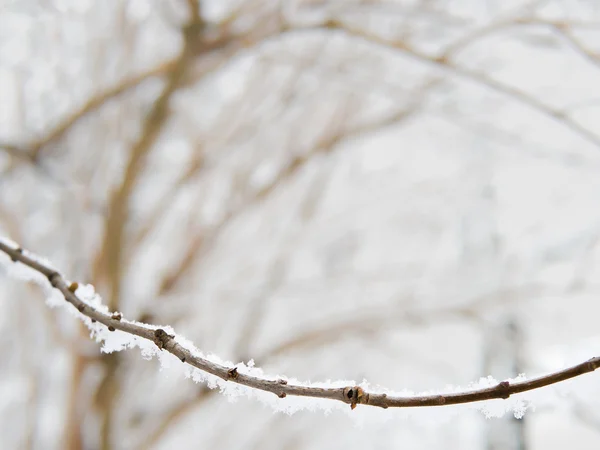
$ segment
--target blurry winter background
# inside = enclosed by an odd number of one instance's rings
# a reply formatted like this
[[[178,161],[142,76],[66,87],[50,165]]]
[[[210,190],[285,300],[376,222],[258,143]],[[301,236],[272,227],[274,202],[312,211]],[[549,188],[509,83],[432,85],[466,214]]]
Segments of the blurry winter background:
[[[233,361],[253,361],[267,371],[315,381],[341,378],[415,392],[467,385],[489,375],[499,379],[522,373],[535,376],[600,354],[599,305],[600,234],[600,3],[593,0],[202,0],[0,0],[0,234],[51,260],[68,278],[94,284],[112,310],[122,311],[127,318],[172,326],[203,350]],[[460,407],[395,411],[361,407],[331,412],[303,410],[289,417],[247,398],[232,402],[219,392],[161,370],[157,360],[143,361],[138,351],[103,354],[80,323],[64,311],[49,309],[38,286],[9,278],[0,271],[0,439],[3,449],[160,449],[183,448],[266,449],[523,449],[600,449],[599,374],[590,374],[521,398],[526,417],[486,418],[486,412]],[[489,413],[503,401],[483,405]]]

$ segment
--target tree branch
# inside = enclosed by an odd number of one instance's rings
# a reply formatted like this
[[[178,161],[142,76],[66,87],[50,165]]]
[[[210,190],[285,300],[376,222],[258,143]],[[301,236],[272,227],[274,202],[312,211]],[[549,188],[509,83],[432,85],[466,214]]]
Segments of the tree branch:
[[[45,136],[30,143],[22,146],[5,143],[0,143],[0,147],[9,154],[22,160],[33,163],[38,162],[42,151],[48,144],[58,141],[78,122],[92,112],[104,105],[109,101],[130,90],[138,86],[150,78],[164,75],[173,69],[174,61],[165,61],[146,71],[127,79],[122,80],[118,84],[107,89],[91,97],[67,116],[53,129]]]
[[[332,19],[325,23],[305,28],[297,28],[289,32],[298,32],[310,30],[335,31],[377,46],[396,50],[422,63],[431,65],[455,75],[463,79],[472,81],[524,104],[562,125],[593,145],[600,148],[600,136],[571,118],[563,111],[548,105],[542,101],[530,95],[525,91],[497,80],[482,72],[463,67],[450,60],[447,54],[437,55],[429,54],[419,50],[402,41],[391,40],[369,31],[338,20]]]
[[[344,124],[338,123],[331,127],[332,131],[328,131],[318,138],[313,148],[306,152],[294,156],[278,173],[274,178],[257,190],[253,191],[244,201],[241,205],[231,208],[208,233],[201,229],[195,236],[191,238],[187,250],[179,262],[175,264],[175,269],[168,273],[160,285],[159,295],[164,295],[176,286],[178,282],[186,276],[199,256],[210,249],[216,242],[219,234],[228,224],[242,213],[269,197],[280,186],[297,174],[317,156],[333,153],[342,142],[409,119],[419,112],[429,91],[440,85],[442,80],[438,78],[432,78],[423,83],[418,89],[414,100],[410,104],[395,111],[383,118],[356,126],[348,130],[344,129]],[[350,108],[340,108],[344,112]]]
[[[285,379],[270,379],[240,372],[236,366],[228,367],[198,355],[196,351],[178,343],[178,337],[167,333],[162,329],[126,320],[118,313],[103,312],[81,300],[75,293],[77,286],[76,282],[68,285],[60,273],[27,254],[21,249],[0,241],[0,250],[8,255],[12,261],[24,264],[47,278],[51,286],[59,290],[67,302],[74,306],[83,315],[108,327],[109,331],[119,330],[154,342],[159,349],[167,351],[189,365],[227,381],[274,394],[281,398],[291,395],[335,400],[351,405],[353,410],[357,404],[381,407],[412,407],[437,406],[468,403],[494,399],[507,399],[512,395],[536,389],[557,383],[594,371],[600,367],[600,357],[595,357],[571,367],[539,377],[517,382],[503,381],[494,386],[474,390],[444,394],[405,396],[383,393],[369,392],[359,386],[333,387],[322,387],[311,384],[288,383]]]

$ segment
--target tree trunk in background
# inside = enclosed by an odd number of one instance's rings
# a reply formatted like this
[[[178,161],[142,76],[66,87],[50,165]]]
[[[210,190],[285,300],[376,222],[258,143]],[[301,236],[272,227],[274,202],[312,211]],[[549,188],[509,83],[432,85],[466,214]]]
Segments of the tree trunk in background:
[[[496,156],[493,148],[484,140],[476,138],[466,166],[472,174],[472,198],[465,211],[462,224],[462,233],[464,267],[468,268],[465,280],[468,289],[475,289],[477,293],[493,292],[493,287],[499,290],[506,282],[506,274],[502,251],[502,237],[498,230],[497,214],[498,208],[494,174],[496,170]],[[516,376],[521,371],[519,353],[522,346],[518,322],[513,310],[513,314],[500,313],[492,320],[487,321],[483,330],[484,350],[484,361],[483,374],[490,375],[499,380]],[[486,450],[525,450],[524,423],[522,419],[517,419],[510,413],[504,417],[487,421],[486,434]],[[510,299],[502,299],[497,303],[506,311],[504,304],[508,305]]]
[[[516,376],[522,371],[520,353],[522,346],[522,336],[518,322],[511,317],[508,316],[500,320],[489,323],[486,329],[484,372],[499,380]],[[486,450],[526,450],[525,431],[525,418],[517,419],[512,413],[508,413],[502,418],[487,421],[486,439],[487,443]]]

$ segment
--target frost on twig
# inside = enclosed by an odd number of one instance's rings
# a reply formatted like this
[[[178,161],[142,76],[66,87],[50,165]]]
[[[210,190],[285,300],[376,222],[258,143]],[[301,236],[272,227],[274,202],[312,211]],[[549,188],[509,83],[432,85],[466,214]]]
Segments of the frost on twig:
[[[97,340],[103,343],[102,351],[110,352],[139,347],[144,358],[159,357],[163,366],[185,363],[186,376],[198,382],[206,382],[210,388],[218,387],[229,394],[231,399],[243,394],[274,405],[276,409],[292,413],[296,408],[279,402],[290,402],[289,396],[311,399],[311,403],[303,405],[313,408],[317,405],[327,410],[331,408],[332,402],[316,403],[312,399],[336,400],[349,405],[353,411],[357,405],[376,406],[380,408],[438,406],[470,403],[493,399],[507,399],[513,395],[564,381],[600,368],[600,357],[595,357],[574,366],[536,378],[527,379],[523,376],[499,382],[491,378],[483,379],[478,385],[466,390],[450,389],[444,392],[418,395],[374,389],[364,382],[359,385],[352,381],[329,381],[322,383],[303,383],[290,378],[265,376],[259,368],[253,367],[253,363],[245,364],[232,364],[212,355],[206,356],[190,342],[175,333],[171,327],[158,327],[125,319],[120,312],[110,312],[90,285],[83,286],[75,282],[68,283],[62,275],[47,262],[22,249],[15,243],[8,240],[0,240],[0,251],[8,256],[5,262],[8,272],[15,276],[35,281],[45,289],[53,306],[58,304],[57,297],[62,297],[61,303],[68,306],[69,310],[83,321]],[[525,406],[519,401],[517,407],[522,412]]]

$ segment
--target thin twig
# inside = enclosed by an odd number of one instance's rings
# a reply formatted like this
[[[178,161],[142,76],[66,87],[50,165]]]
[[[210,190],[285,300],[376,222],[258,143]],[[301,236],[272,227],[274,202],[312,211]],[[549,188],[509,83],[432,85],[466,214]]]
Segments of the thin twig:
[[[39,159],[41,150],[50,144],[59,140],[78,122],[88,115],[104,105],[109,101],[134,88],[151,78],[161,76],[172,70],[175,61],[165,61],[146,71],[125,80],[121,80],[118,84],[107,89],[89,98],[88,100],[73,111],[45,136],[33,142],[21,146],[8,143],[0,143],[0,148],[4,149],[7,153],[18,158],[35,164]]]
[[[449,60],[444,56],[432,55],[417,49],[402,41],[391,40],[371,32],[337,20],[330,20],[326,23],[308,27],[303,29],[299,28],[290,30],[290,34],[305,31],[320,30],[325,31],[329,30],[343,33],[351,37],[382,47],[396,50],[420,62],[434,66],[467,80],[473,81],[498,93],[502,94],[530,107],[569,129],[598,148],[600,148],[600,136],[571,118],[564,111],[554,108],[531,96],[525,91],[497,80],[482,72],[463,67]]]
[[[139,450],[145,450],[153,447],[164,435],[171,427],[174,424],[189,412],[211,398],[217,391],[213,389],[209,389],[205,384],[195,396],[186,398],[185,402],[170,410],[161,420],[159,424],[153,424],[150,433],[144,436],[144,440],[135,447]]]
[[[354,127],[348,130],[343,129],[341,124],[336,127],[329,127],[333,130],[323,134],[317,141],[312,149],[307,152],[295,155],[278,173],[274,178],[257,190],[251,193],[240,206],[236,205],[227,212],[209,233],[201,230],[191,239],[186,251],[180,261],[175,264],[175,269],[168,273],[160,285],[159,295],[165,295],[176,286],[178,282],[186,276],[199,256],[210,250],[211,246],[215,244],[221,231],[233,220],[241,214],[267,198],[280,186],[291,179],[318,156],[330,154],[334,152],[342,142],[358,137],[409,119],[421,111],[427,93],[441,84],[442,80],[438,78],[433,78],[423,83],[418,89],[418,95],[408,106],[403,107],[383,118]]]
[[[561,36],[568,45],[577,53],[591,63],[597,66],[600,66],[600,53],[593,51],[587,47],[581,42],[576,37],[568,28],[559,24],[549,22],[546,24],[550,27]]]
[[[305,385],[290,383],[283,379],[269,379],[246,373],[236,367],[228,367],[197,355],[194,351],[184,347],[177,342],[177,337],[168,334],[163,329],[128,321],[119,314],[102,312],[81,300],[74,292],[73,285],[68,285],[60,273],[24,253],[22,249],[13,247],[0,240],[0,250],[8,255],[13,261],[22,263],[45,276],[53,287],[59,290],[67,302],[71,304],[84,315],[106,326],[111,330],[117,330],[152,341],[162,350],[167,351],[189,365],[227,381],[275,394],[282,399],[288,395],[336,400],[350,405],[353,409],[359,404],[385,408],[392,407],[412,407],[437,406],[468,403],[494,399],[507,399],[512,395],[536,389],[557,383],[594,371],[600,367],[600,357],[595,357],[571,367],[539,377],[521,381],[502,381],[494,386],[467,391],[444,394],[404,396],[382,393],[369,392],[360,386],[332,387],[319,387],[312,384]]]

